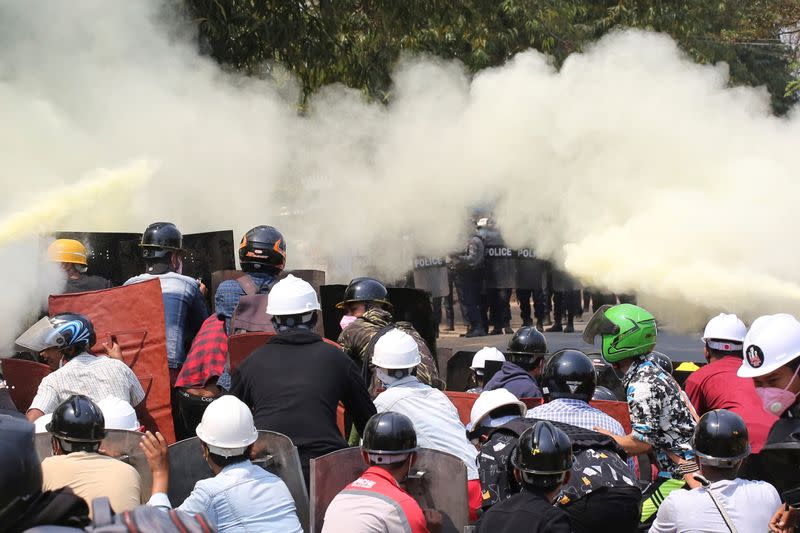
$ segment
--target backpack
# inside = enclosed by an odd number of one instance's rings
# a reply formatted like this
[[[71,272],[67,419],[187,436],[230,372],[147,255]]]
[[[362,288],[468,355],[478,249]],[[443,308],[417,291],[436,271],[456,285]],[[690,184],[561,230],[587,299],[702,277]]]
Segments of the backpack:
[[[269,291],[273,284],[257,286],[248,274],[235,279],[245,293],[239,300],[231,319],[230,334],[249,332],[269,332],[274,333],[274,328],[271,321],[271,316],[266,311]]]

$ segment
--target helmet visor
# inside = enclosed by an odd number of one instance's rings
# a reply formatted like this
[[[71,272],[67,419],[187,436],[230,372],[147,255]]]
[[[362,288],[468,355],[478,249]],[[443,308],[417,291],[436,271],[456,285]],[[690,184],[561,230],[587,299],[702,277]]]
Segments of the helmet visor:
[[[49,317],[43,317],[16,339],[15,344],[20,348],[26,351],[30,351],[35,353],[39,353],[48,348],[61,346],[65,341],[57,332],[51,323]]]
[[[596,311],[587,324],[582,337],[585,342],[594,346],[594,341],[597,336],[614,335],[619,333],[619,326],[606,317],[605,312],[613,306],[610,305],[603,305]]]

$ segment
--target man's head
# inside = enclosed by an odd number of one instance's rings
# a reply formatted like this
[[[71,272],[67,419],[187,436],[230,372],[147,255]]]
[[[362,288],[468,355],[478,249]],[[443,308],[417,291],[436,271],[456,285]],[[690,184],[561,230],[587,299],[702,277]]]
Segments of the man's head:
[[[417,439],[415,429],[411,420],[403,414],[389,411],[373,415],[365,425],[361,447],[363,460],[371,466],[378,466],[388,471],[399,481],[405,479],[416,457],[417,445]]]
[[[747,331],[745,324],[734,314],[727,314],[721,313],[709,321],[705,328],[702,338],[704,345],[704,354],[707,361],[711,362],[726,356],[735,356],[741,358],[743,357],[743,344]]]
[[[514,475],[521,486],[530,491],[542,494],[552,501],[564,483],[568,481],[573,462],[572,445],[568,435],[547,421],[539,421],[521,434],[516,447],[512,454],[512,464],[514,468]]]
[[[242,238],[239,248],[239,259],[242,270],[246,272],[264,272],[274,275],[280,274],[284,270],[286,259],[286,242],[282,234],[273,226],[262,225],[250,229]]]
[[[544,368],[541,381],[544,397],[549,401],[560,398],[573,399],[589,402],[593,397],[597,382],[597,375],[591,359],[581,351],[568,349],[557,352],[549,359]]]
[[[45,426],[52,438],[53,453],[57,455],[81,451],[95,452],[99,449],[100,443],[106,435],[104,415],[99,406],[85,395],[73,395],[56,408],[49,423]]]
[[[702,470],[707,477],[720,478],[731,479],[735,478],[742,461],[749,455],[751,450],[749,442],[748,431],[744,420],[736,413],[723,409],[717,409],[704,414],[696,426],[692,441],[692,445]]]
[[[496,361],[501,363],[506,361],[505,356],[497,348],[491,347],[484,347],[474,354],[470,367],[476,384],[479,388],[484,386],[486,382],[485,375],[486,361]]]
[[[96,337],[92,323],[83,315],[76,313],[63,313],[48,317],[42,318],[16,339],[15,343],[19,349],[39,354],[53,370],[57,369],[63,359],[69,361],[75,356],[88,350],[96,341]]]
[[[744,355],[742,364],[737,373],[738,377],[753,378],[757,393],[761,397],[764,409],[777,416],[781,415],[795,402],[800,390],[800,323],[793,316],[786,314],[760,316],[753,323],[744,340]]]
[[[203,446],[204,457],[213,469],[220,470],[228,465],[247,460],[252,446],[258,438],[258,433],[254,425],[252,413],[248,407],[239,399],[231,395],[224,395],[212,402],[205,410],[200,423],[196,429],[196,433]]]
[[[541,374],[541,370],[544,359],[548,354],[548,349],[546,340],[543,334],[534,327],[524,326],[517,330],[509,341],[505,356],[506,360],[515,364],[528,372],[534,377],[538,378]]]
[[[183,259],[182,234],[174,224],[167,222],[156,222],[148,226],[143,234],[139,245],[149,273],[163,273],[169,271],[182,273]]]
[[[501,388],[482,392],[473,405],[470,414],[470,421],[466,427],[469,439],[475,441],[486,435],[491,428],[496,426],[496,421],[505,419],[509,417],[524,417],[527,411],[527,406],[505,388]]]
[[[373,353],[372,362],[376,369],[376,373],[381,382],[386,386],[413,373],[414,369],[421,363],[421,356],[417,342],[408,334],[398,329],[391,329],[382,335],[375,344]]]
[[[69,275],[77,275],[85,273],[87,269],[87,250],[81,242],[71,239],[58,239],[49,245],[47,252],[50,261],[60,264],[61,268]]]
[[[640,307],[630,304],[622,304],[614,306],[604,305],[597,310],[588,323],[583,335],[584,341],[590,344],[594,344],[595,337],[600,336],[602,344],[601,351],[604,359],[617,369],[630,367],[630,360],[649,354],[654,348],[656,343],[657,329],[655,319],[652,314]]]
[[[313,330],[316,324],[320,307],[317,295],[314,288],[307,282],[290,274],[275,284],[270,291],[266,310],[268,314],[272,316],[272,321],[276,331],[283,332],[295,329]]]
[[[360,317],[371,308],[376,307],[392,311],[392,305],[388,299],[388,291],[384,285],[379,281],[373,278],[365,277],[353,279],[345,290],[343,300],[336,305],[337,308],[343,310],[346,316]]]

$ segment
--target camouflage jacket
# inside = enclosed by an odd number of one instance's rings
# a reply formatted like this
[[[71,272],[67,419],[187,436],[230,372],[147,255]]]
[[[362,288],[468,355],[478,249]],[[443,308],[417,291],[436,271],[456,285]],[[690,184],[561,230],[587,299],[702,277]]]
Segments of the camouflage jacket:
[[[694,432],[695,422],[688,405],[677,382],[652,361],[639,358],[628,370],[622,380],[625,387],[630,414],[633,437],[652,446],[661,469],[670,473],[675,479],[682,479],[676,465],[668,456],[668,452],[684,459],[692,459],[694,455],[690,442]]]
[[[372,353],[364,354],[369,347],[371,353],[371,341],[374,335],[390,324],[412,336],[419,346],[421,357],[421,363],[417,368],[416,375],[421,382],[440,389],[444,389],[444,383],[439,377],[437,368],[430,350],[424,340],[409,322],[394,322],[391,312],[378,308],[372,308],[346,328],[339,336],[338,341],[342,348],[355,362],[361,369],[366,354],[367,361],[371,363]],[[374,397],[374,391],[381,386],[376,377],[373,369],[370,364],[367,382],[371,393]]]

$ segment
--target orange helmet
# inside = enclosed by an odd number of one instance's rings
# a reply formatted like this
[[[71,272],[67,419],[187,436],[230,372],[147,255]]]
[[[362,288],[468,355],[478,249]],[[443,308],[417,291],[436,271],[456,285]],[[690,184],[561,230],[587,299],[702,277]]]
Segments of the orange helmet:
[[[54,262],[77,264],[87,266],[87,250],[81,242],[71,239],[56,239],[48,248],[48,259]]]

